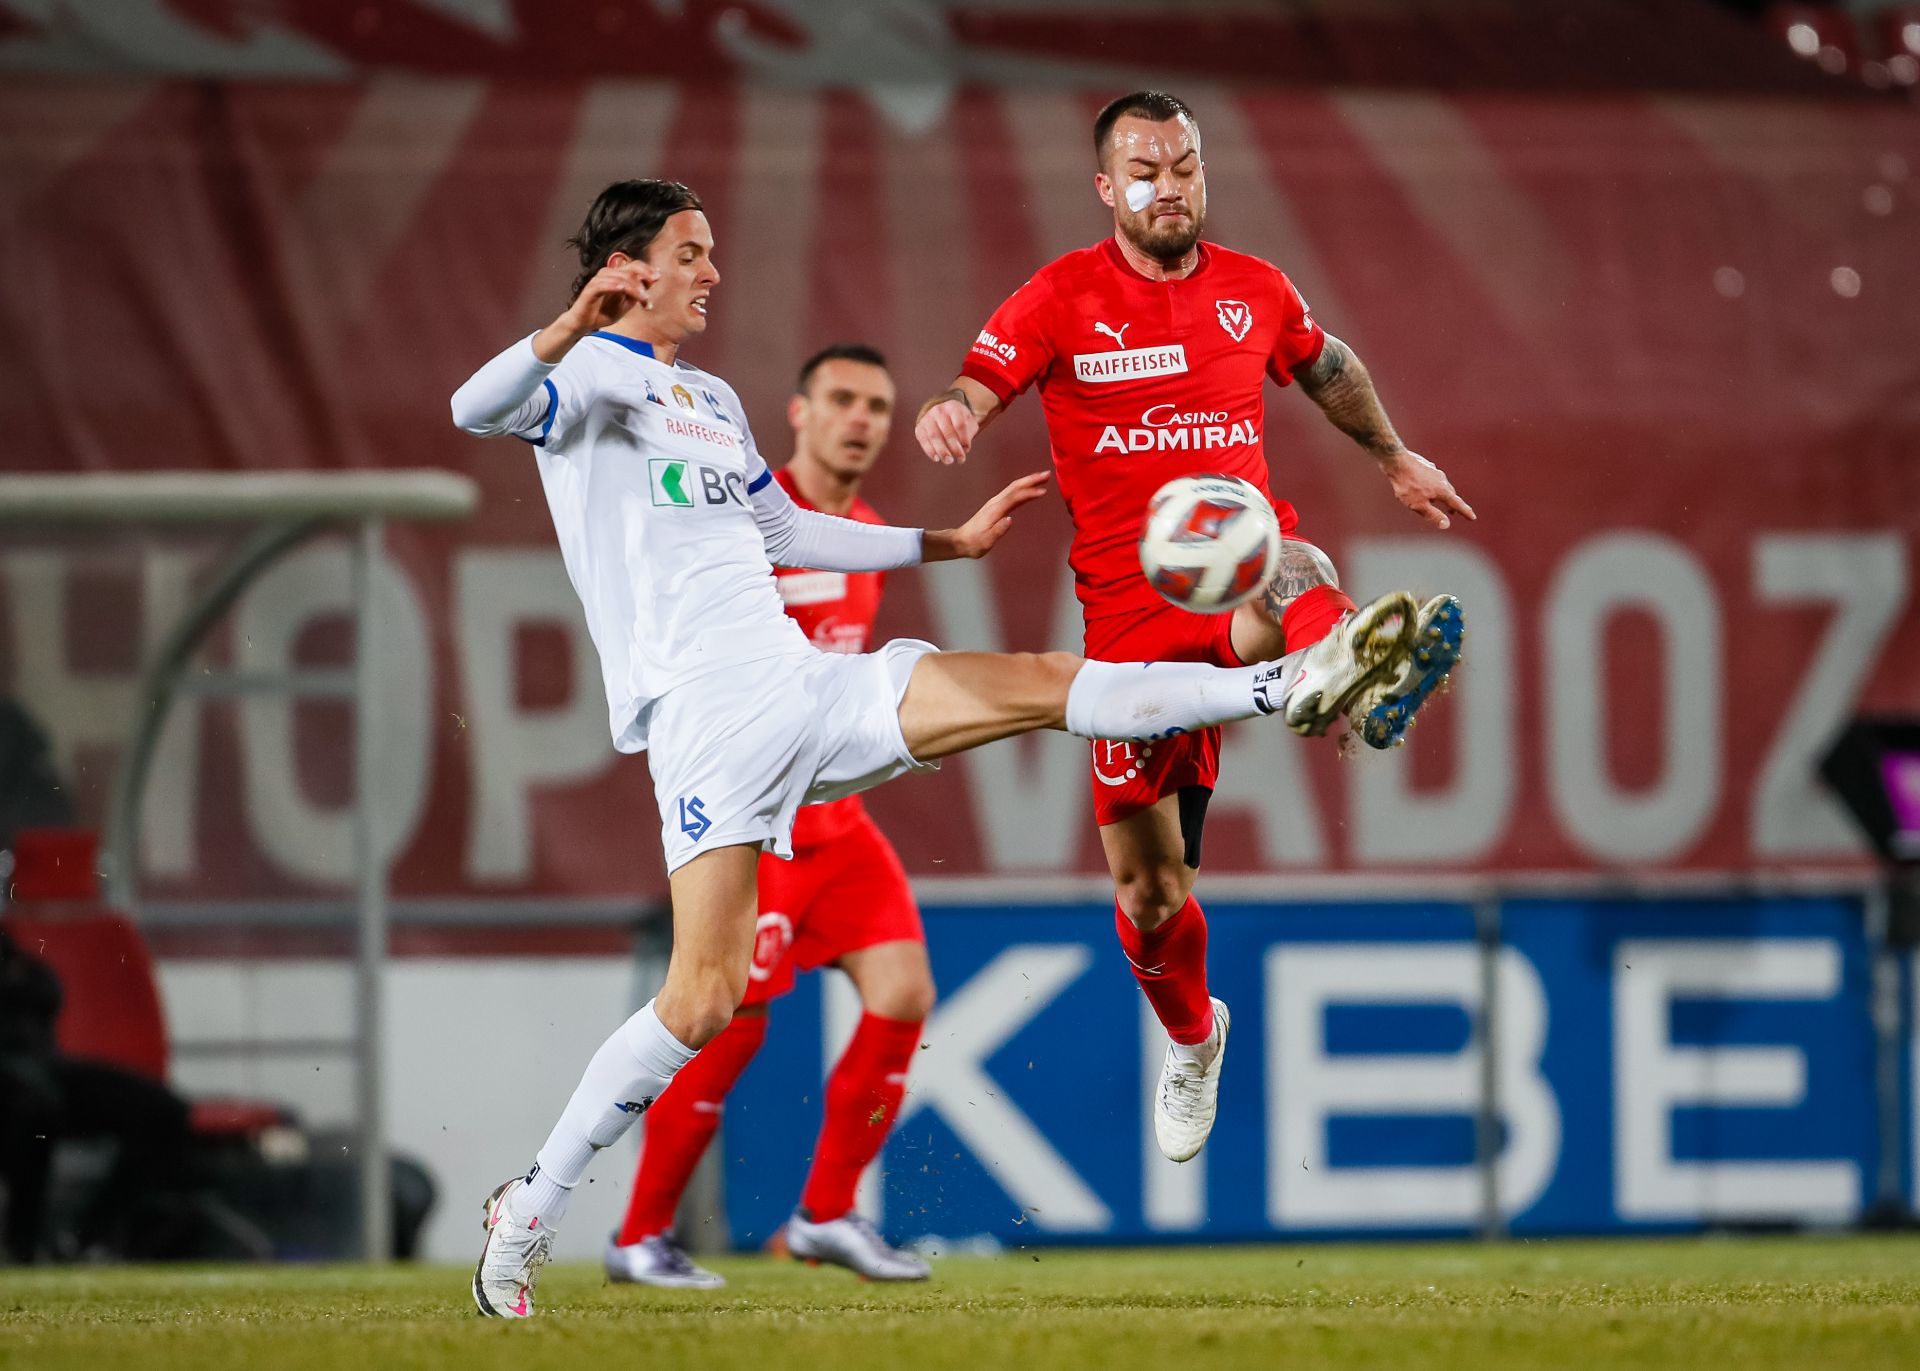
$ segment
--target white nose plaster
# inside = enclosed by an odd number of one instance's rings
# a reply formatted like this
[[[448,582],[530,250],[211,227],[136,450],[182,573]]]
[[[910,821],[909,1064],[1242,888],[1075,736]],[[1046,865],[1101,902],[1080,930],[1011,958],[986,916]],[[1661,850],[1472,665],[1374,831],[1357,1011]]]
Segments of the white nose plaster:
[[[1141,213],[1156,195],[1154,189],[1150,182],[1136,180],[1130,183],[1125,194],[1126,204],[1131,212]]]

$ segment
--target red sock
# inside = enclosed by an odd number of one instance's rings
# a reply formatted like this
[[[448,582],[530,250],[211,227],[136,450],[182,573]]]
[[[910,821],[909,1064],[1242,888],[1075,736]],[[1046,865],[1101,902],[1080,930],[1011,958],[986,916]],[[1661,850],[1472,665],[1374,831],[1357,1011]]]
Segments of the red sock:
[[[1312,587],[1298,595],[1283,611],[1281,622],[1285,653],[1291,653],[1308,647],[1326,637],[1341,617],[1355,609],[1355,602],[1337,587],[1322,584]]]
[[[827,1222],[851,1211],[860,1175],[880,1151],[898,1115],[908,1073],[920,1039],[921,1022],[889,1019],[868,1013],[863,1015],[847,1048],[830,1075],[825,1089],[825,1115],[813,1162],[801,1198],[801,1206],[813,1222]]]
[[[718,1129],[725,1098],[764,1041],[768,1025],[765,1012],[738,1015],[683,1068],[644,1116],[643,1141],[632,1194],[617,1241],[627,1246],[670,1229],[688,1180]]]
[[[1214,1015],[1206,977],[1207,924],[1199,902],[1191,897],[1172,917],[1151,931],[1142,932],[1116,905],[1116,927],[1123,948],[1141,987],[1173,1042],[1189,1045],[1205,1042],[1213,1031]]]

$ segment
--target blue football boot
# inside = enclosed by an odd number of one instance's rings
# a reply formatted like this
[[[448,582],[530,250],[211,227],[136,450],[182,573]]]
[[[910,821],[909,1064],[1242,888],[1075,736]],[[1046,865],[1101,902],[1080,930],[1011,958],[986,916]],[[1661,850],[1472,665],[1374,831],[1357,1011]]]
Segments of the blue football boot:
[[[1410,653],[1396,680],[1372,687],[1349,718],[1356,719],[1355,730],[1363,742],[1376,749],[1385,749],[1402,742],[1419,712],[1461,660],[1464,637],[1464,613],[1458,600],[1448,594],[1429,599],[1419,610]]]

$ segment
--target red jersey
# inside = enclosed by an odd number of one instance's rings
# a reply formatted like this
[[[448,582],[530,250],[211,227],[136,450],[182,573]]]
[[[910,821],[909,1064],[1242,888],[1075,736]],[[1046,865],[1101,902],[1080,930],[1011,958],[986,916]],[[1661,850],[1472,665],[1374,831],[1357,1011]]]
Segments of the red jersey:
[[[1265,260],[1202,243],[1195,271],[1183,279],[1155,282],[1138,274],[1111,238],[1045,265],[992,315],[970,352],[961,372],[991,389],[1004,404],[1037,381],[1059,486],[1075,527],[1070,558],[1091,636],[1096,620],[1118,615],[1183,614],[1155,593],[1141,572],[1136,548],[1150,499],[1163,483],[1182,475],[1214,472],[1239,476],[1270,493],[1264,448],[1264,381],[1288,385],[1295,370],[1319,357],[1325,336],[1287,276]],[[1292,511],[1280,506],[1284,528]]]
[[[788,612],[815,645],[822,650],[854,654],[866,652],[871,645],[873,626],[883,591],[885,574],[879,572],[847,573],[775,567],[776,583]],[[824,804],[804,806],[795,818],[792,841],[796,848],[818,844],[846,833],[865,811],[860,796],[854,795]],[[885,522],[867,502],[857,498],[843,517],[872,525]],[[801,508],[812,509],[785,467],[775,473],[775,478]]]

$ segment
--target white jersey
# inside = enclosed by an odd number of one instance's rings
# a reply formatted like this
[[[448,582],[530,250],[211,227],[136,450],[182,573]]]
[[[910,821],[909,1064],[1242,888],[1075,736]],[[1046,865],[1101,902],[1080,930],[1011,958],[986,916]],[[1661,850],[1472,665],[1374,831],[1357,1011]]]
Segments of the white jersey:
[[[644,341],[598,332],[581,340],[551,369],[539,364],[526,341],[489,364],[454,397],[456,423],[472,432],[511,432],[533,445],[564,562],[600,658],[614,744],[627,753],[647,747],[649,707],[669,690],[726,667],[815,650],[783,607],[769,555],[783,550],[831,555],[794,531],[800,517],[819,535],[824,516],[798,514],[757,450],[737,396],[723,380],[685,364],[665,365]],[[846,570],[905,564],[918,558],[919,530],[886,529],[888,545],[835,528],[834,540],[860,539]],[[489,386],[489,368],[520,366],[519,390],[497,403],[498,419],[474,418]],[[878,535],[881,529],[828,519],[829,523]]]

